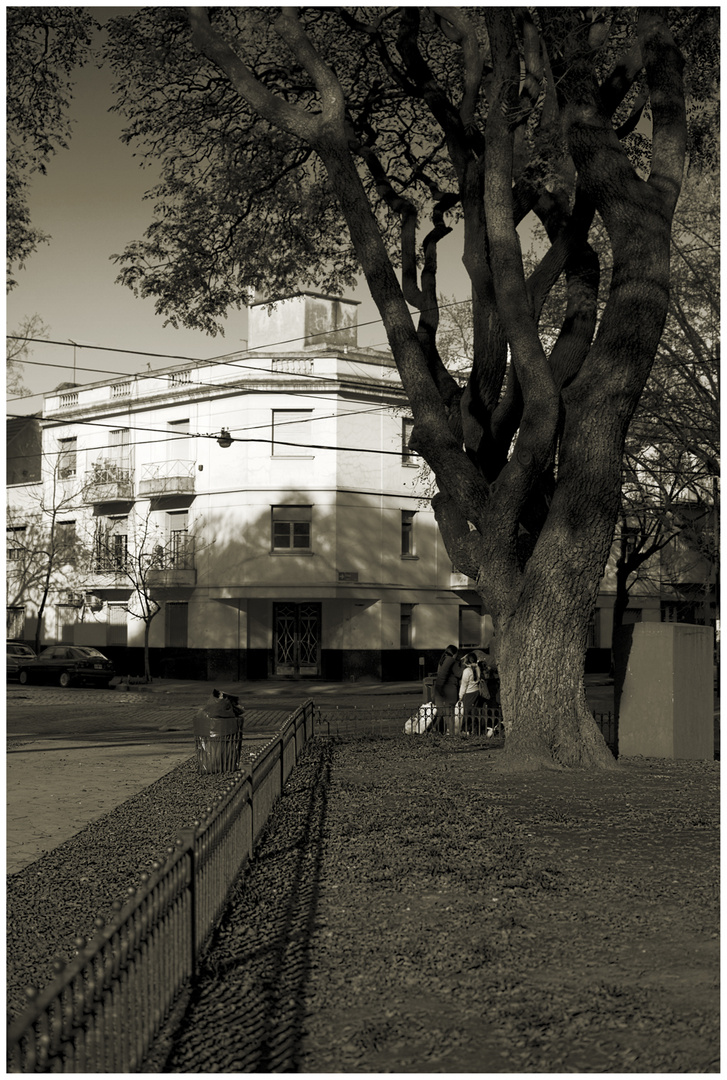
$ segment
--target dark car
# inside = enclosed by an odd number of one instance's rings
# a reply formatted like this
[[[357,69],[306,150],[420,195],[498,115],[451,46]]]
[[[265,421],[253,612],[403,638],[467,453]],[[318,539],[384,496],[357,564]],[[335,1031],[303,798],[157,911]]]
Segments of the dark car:
[[[89,683],[106,686],[115,674],[113,665],[102,653],[92,647],[57,645],[45,649],[35,659],[19,664],[19,679],[21,684],[32,682],[58,682],[63,688],[72,684]]]
[[[21,642],[11,641],[7,641],[6,646],[7,655],[6,664],[6,677],[9,679],[18,677],[21,661],[30,661],[36,659],[36,654],[33,649]]]

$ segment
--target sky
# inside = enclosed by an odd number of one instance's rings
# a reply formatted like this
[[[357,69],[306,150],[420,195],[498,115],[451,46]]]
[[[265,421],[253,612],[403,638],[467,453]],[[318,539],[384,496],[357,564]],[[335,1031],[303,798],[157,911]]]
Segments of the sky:
[[[17,276],[18,284],[6,299],[6,333],[12,333],[26,316],[39,315],[48,328],[49,343],[35,344],[23,369],[23,382],[34,396],[7,402],[9,415],[26,414],[42,409],[42,397],[63,382],[95,382],[117,373],[127,374],[170,365],[175,360],[148,354],[163,354],[191,359],[207,359],[244,348],[247,337],[246,311],[234,312],[228,318],[224,337],[213,337],[201,332],[164,327],[164,317],[155,313],[153,299],[136,299],[130,289],[115,282],[119,269],[109,257],[140,237],[151,220],[152,206],[142,198],[154,179],[149,170],[141,170],[131,148],[121,143],[122,118],[108,111],[112,103],[112,72],[91,65],[79,70],[71,110],[74,126],[69,148],[58,152],[50,161],[46,176],[36,176],[29,197],[32,225],[51,235],[51,242],[40,245]],[[358,301],[359,345],[386,347],[386,335],[364,282],[348,296]],[[466,298],[467,285],[454,241],[439,259],[448,268],[444,292]],[[91,8],[101,23],[127,8]],[[91,350],[89,344],[117,350],[139,350],[139,355]]]

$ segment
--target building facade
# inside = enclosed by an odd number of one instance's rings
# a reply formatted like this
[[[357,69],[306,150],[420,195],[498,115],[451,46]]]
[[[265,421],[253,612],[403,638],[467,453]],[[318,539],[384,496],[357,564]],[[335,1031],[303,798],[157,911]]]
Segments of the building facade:
[[[142,674],[146,627],[153,673],[162,677],[233,678],[412,679],[433,670],[445,645],[489,648],[494,630],[470,579],[454,572],[423,490],[421,462],[407,447],[412,423],[396,367],[389,353],[357,346],[356,304],[305,293],[269,308],[264,302],[250,306],[248,349],[219,358],[81,386],[64,385],[46,397],[41,415],[8,422],[7,633],[32,644],[40,621],[40,641],[94,645],[112,657],[120,674]],[[716,621],[715,567],[678,545],[654,557],[632,589],[624,621]],[[587,670],[609,671],[617,546],[625,539],[617,534],[592,623]],[[51,574],[44,559],[53,552]]]
[[[9,527],[43,529],[64,522],[63,551],[56,562],[41,635],[44,644],[63,641],[97,646],[113,658],[120,673],[139,671],[144,637],[144,603],[151,600],[156,610],[148,625],[153,672],[163,676],[241,679],[280,676],[339,679],[415,677],[430,669],[447,643],[488,644],[492,625],[479,606],[453,592],[452,568],[427,501],[419,493],[420,460],[407,449],[411,422],[395,364],[387,352],[358,348],[355,304],[305,293],[270,310],[264,303],[250,308],[248,350],[216,359],[62,390],[46,396],[42,417],[42,476],[39,483],[9,486]],[[19,582],[22,559],[17,557],[12,634],[32,641],[38,616],[37,581]]]

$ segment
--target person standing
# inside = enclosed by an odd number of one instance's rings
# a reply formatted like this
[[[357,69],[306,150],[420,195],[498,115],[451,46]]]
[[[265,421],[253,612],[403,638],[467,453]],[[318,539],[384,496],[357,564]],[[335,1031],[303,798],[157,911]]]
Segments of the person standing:
[[[489,694],[487,690],[486,676],[487,672],[484,664],[480,664],[479,659],[476,653],[470,652],[464,658],[464,666],[460,683],[458,697],[461,704],[461,722],[470,730],[474,725],[474,711],[481,708]]]
[[[440,659],[434,684],[434,702],[446,732],[453,734],[455,729],[455,708],[459,695],[459,684],[462,671],[462,667],[457,646],[449,644]]]

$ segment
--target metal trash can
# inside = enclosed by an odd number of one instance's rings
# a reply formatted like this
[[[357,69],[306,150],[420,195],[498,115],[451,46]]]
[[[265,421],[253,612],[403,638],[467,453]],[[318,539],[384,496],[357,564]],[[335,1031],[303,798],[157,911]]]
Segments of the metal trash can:
[[[423,701],[425,704],[434,702],[434,685],[436,677],[435,675],[428,675],[423,680]]]
[[[198,771],[203,774],[213,774],[233,772],[241,768],[244,710],[236,696],[214,690],[206,704],[195,714],[194,727]]]

